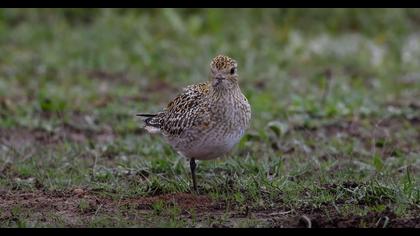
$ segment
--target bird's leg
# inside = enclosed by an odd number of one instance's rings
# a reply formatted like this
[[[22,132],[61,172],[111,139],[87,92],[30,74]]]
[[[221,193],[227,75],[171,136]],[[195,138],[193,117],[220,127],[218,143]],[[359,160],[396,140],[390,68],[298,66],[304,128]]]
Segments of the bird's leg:
[[[192,158],[190,160],[190,166],[192,178],[193,184],[193,188],[196,193],[197,191],[196,180],[195,171],[196,165],[195,160],[196,159]]]

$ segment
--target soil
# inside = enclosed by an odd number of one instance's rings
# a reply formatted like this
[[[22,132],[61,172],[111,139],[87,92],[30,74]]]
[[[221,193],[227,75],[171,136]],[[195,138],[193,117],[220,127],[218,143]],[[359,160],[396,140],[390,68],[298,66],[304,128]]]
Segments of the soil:
[[[36,144],[46,145],[44,146],[52,145],[66,141],[76,142],[86,142],[90,140],[101,143],[111,141],[116,137],[112,130],[98,130],[100,131],[79,129],[68,125],[63,125],[56,128],[52,131],[48,131],[41,129],[12,128],[0,128],[0,143],[8,146],[17,147],[28,146]]]
[[[420,123],[418,117],[413,117],[409,119],[404,117],[389,117],[389,118],[370,120],[367,124],[359,120],[343,120],[310,128],[298,126],[293,127],[293,132],[300,132],[311,137],[325,139],[329,137],[333,137],[338,136],[357,139],[361,142],[366,150],[371,150],[373,146],[381,151],[383,156],[392,156],[398,150],[404,153],[407,153],[415,151],[420,151],[416,141],[420,138]],[[406,125],[407,123],[413,129],[411,133],[404,133],[404,138],[397,138],[396,134],[400,133],[407,130]],[[414,132],[414,130],[418,130],[419,132]]]
[[[153,212],[153,205],[159,202],[167,206],[176,206],[180,208],[183,216],[190,217],[190,213],[193,208],[198,219],[219,216],[227,211],[230,215],[228,223],[224,224],[212,224],[211,227],[229,227],[231,222],[251,217],[264,222],[270,227],[348,227],[397,227],[411,227],[420,228],[420,217],[405,219],[397,217],[393,212],[386,210],[380,213],[371,212],[364,216],[349,215],[345,216],[339,214],[332,206],[316,209],[309,208],[295,209],[276,209],[264,210],[241,208],[226,211],[226,204],[222,202],[216,202],[207,196],[185,193],[164,194],[150,197],[134,197],[117,199],[101,196],[85,189],[78,188],[68,191],[50,191],[36,190],[32,192],[14,191],[0,191],[0,221],[11,220],[16,218],[14,210],[18,207],[28,209],[37,214],[39,219],[39,214],[43,215],[43,219],[48,220],[48,213],[52,211],[60,215],[69,227],[77,227],[80,222],[72,222],[76,219],[87,220],[100,209],[101,213],[112,214],[129,208],[144,212],[144,217]],[[83,200],[84,206],[80,205]]]
[[[124,197],[120,199],[115,199],[101,195],[91,190],[78,188],[66,191],[47,191],[41,187],[29,192],[17,189],[8,191],[0,190],[0,221],[17,220],[16,208],[22,208],[36,214],[47,222],[51,219],[47,216],[53,212],[59,214],[64,220],[66,226],[74,227],[81,226],[100,210],[102,214],[114,215],[126,209],[134,209],[142,214],[146,218],[153,213],[155,204],[161,203],[165,206],[176,206],[181,209],[181,215],[189,219],[193,208],[198,219],[212,218],[220,216],[228,212],[228,222],[223,224],[212,224],[211,227],[227,227],[234,226],[233,222],[243,219],[253,218],[263,222],[270,227],[411,227],[420,228],[420,216],[412,218],[401,218],[389,209],[379,212],[370,212],[363,216],[357,215],[345,215],[338,212],[336,206],[326,205],[321,208],[313,208],[287,209],[283,208],[263,209],[250,209],[246,206],[235,206],[231,209],[226,209],[228,203],[215,201],[208,196],[185,193],[161,194],[150,196]],[[416,140],[420,137],[409,137],[400,140],[388,138],[397,132],[404,129],[404,123],[407,122],[417,130],[420,124],[419,118],[415,117],[411,119],[389,118],[373,121],[367,124],[357,120],[341,121],[313,128],[293,127],[293,132],[304,132],[317,137],[330,137],[338,135],[346,135],[360,139],[365,144],[367,149],[371,148],[373,140],[387,139],[387,145],[373,143],[378,149],[382,149],[387,156],[393,155],[394,150],[398,149],[404,152],[412,151],[419,147],[414,145]],[[111,128],[102,127],[98,129],[84,128],[89,126],[80,126],[83,122],[83,115],[76,115],[72,123],[65,123],[49,131],[40,129],[12,128],[0,128],[0,144],[17,147],[35,145],[51,146],[64,141],[79,142],[105,142],[112,141],[116,136]],[[357,188],[357,183],[344,183],[343,187],[350,188]],[[332,191],[339,186],[325,185],[324,188]],[[366,125],[370,127],[377,127],[372,130],[366,129]],[[155,84],[156,87],[167,86],[163,84]],[[7,166],[4,166],[2,171],[6,173]],[[339,202],[335,204],[345,204]]]

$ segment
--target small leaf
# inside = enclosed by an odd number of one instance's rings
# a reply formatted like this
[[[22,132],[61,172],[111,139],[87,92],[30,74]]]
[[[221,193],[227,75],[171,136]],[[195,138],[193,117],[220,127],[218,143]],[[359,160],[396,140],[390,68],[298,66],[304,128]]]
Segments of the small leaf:
[[[267,127],[271,130],[279,137],[283,136],[288,132],[289,128],[288,124],[284,122],[276,121],[272,121],[268,123]]]
[[[374,166],[378,172],[382,170],[384,165],[379,155],[375,154],[373,158],[373,164]]]

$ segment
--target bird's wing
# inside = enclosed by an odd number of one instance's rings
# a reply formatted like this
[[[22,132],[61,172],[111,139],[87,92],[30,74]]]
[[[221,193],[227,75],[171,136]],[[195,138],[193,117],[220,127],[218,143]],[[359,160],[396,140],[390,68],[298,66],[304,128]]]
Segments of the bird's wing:
[[[183,89],[183,91],[171,101],[168,104],[164,111],[158,114],[154,119],[158,120],[159,126],[164,134],[173,136],[180,135],[187,129],[192,127],[203,123],[204,116],[205,110],[208,107],[202,106],[203,99],[209,92],[209,83],[201,83],[199,84],[191,85]]]

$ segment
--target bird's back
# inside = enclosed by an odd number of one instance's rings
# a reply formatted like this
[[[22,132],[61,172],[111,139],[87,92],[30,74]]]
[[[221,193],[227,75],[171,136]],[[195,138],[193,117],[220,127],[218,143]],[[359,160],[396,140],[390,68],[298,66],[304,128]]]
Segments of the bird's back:
[[[206,107],[204,104],[205,99],[209,92],[209,83],[201,83],[188,86],[178,95],[173,100],[169,102],[165,109],[154,116],[145,120],[146,128],[151,128],[158,129],[164,136],[171,137],[177,137],[182,136],[186,130],[189,130],[195,127],[202,125],[206,116]]]

